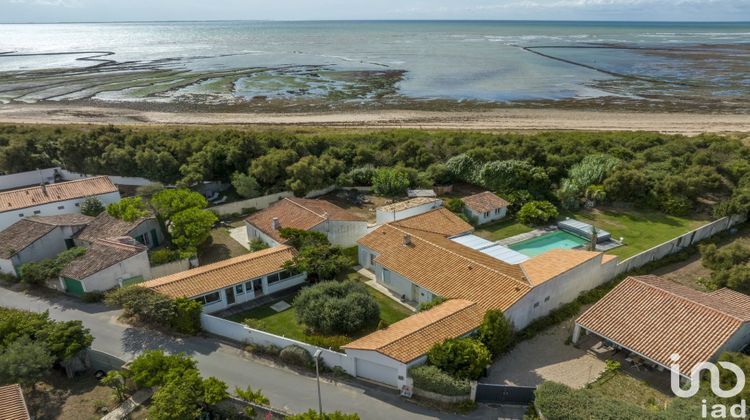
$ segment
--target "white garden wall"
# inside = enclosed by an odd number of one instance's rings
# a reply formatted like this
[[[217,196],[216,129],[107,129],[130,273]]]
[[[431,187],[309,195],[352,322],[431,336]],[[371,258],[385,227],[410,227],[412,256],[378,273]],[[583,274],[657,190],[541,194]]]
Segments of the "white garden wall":
[[[191,268],[190,261],[189,259],[183,259],[181,260],[173,261],[169,263],[151,267],[151,278],[157,278],[188,270]]]

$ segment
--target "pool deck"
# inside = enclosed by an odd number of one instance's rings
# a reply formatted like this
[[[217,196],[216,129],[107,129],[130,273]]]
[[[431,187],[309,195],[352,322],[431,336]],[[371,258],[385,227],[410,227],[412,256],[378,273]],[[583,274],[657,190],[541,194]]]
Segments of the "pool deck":
[[[520,242],[538,237],[548,233],[554,232],[560,229],[554,225],[550,225],[545,227],[536,229],[532,231],[513,236],[496,242],[499,245],[506,246],[514,244]]]

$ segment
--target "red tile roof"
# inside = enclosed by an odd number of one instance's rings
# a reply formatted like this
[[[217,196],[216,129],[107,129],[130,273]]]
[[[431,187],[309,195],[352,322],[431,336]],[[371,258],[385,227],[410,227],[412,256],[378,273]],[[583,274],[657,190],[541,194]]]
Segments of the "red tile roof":
[[[153,216],[140,218],[132,222],[121,220],[109,215],[105,210],[88,224],[89,225],[77,234],[77,239],[88,242],[92,242],[98,239],[110,237],[130,236],[130,232],[146,221],[156,219]]]
[[[147,251],[147,247],[141,244],[130,237],[112,237],[114,238],[100,239],[96,240],[91,246],[87,248],[86,253],[70,262],[60,273],[60,276],[74,279],[81,280],[123,261]]]
[[[447,301],[429,310],[411,316],[348,344],[342,348],[356,350],[372,350],[404,363],[408,363],[426,353],[433,345],[446,339],[462,336],[477,328],[482,322],[484,312],[474,303],[467,300],[456,299]]]
[[[465,197],[462,200],[466,207],[477,213],[483,213],[493,211],[498,208],[503,208],[509,205],[507,201],[488,191]]]
[[[246,218],[246,222],[250,224],[280,243],[285,241],[280,235],[278,230],[273,228],[273,219],[277,218],[281,228],[292,228],[304,230],[308,230],[327,220],[334,221],[365,221],[356,215],[341,208],[327,201],[298,198],[285,198]]]
[[[79,214],[65,214],[67,215],[47,216],[36,216],[20,220],[0,232],[0,258],[8,259],[40,239],[44,237],[58,226],[82,226],[94,219],[91,217]]]
[[[628,277],[575,321],[583,327],[630,350],[665,366],[673,364],[669,356],[675,353],[680,355],[680,369],[682,374],[687,376],[695,364],[711,360],[730,338],[746,323],[750,321],[750,297],[724,291],[719,293],[704,293],[656,276]]]
[[[113,184],[109,178],[105,176],[95,177],[40,186],[3,192],[0,192],[0,212],[3,212],[31,207],[49,203],[110,193],[118,191],[117,187]]]
[[[294,248],[284,245],[274,247],[211,264],[140,283],[138,286],[145,287],[174,298],[181,297],[195,297],[256,278],[282,270],[285,262],[291,260],[296,254]]]
[[[30,417],[21,387],[16,384],[11,385],[0,386],[0,420],[30,420]]]

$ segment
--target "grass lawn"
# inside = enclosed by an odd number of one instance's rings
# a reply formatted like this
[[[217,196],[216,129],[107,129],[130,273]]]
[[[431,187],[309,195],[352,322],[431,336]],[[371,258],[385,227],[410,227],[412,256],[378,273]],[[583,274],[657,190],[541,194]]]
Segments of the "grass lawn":
[[[274,334],[317,345],[321,344],[319,338],[326,338],[307,333],[305,327],[297,322],[294,307],[281,312],[276,312],[269,307],[274,303],[234,315],[227,319],[241,323],[248,319],[252,319],[252,327]],[[394,323],[411,315],[411,311],[376,290],[368,287],[368,291],[375,299],[380,306],[381,312],[381,319],[390,324]],[[370,333],[374,330],[368,330],[351,337],[338,337],[337,341],[344,341],[339,344],[347,342]],[[282,299],[289,303],[293,302],[294,294]],[[348,276],[355,279],[358,274],[354,273]]]
[[[606,397],[631,403],[649,409],[653,409],[657,407],[662,410],[671,399],[671,397],[652,387],[647,383],[634,378],[623,372],[617,372],[611,375],[605,374],[603,378],[598,380],[590,385],[592,390],[601,394]]]
[[[508,238],[513,236],[532,231],[534,228],[522,224],[513,219],[509,219],[492,223],[478,227],[475,232],[476,235],[491,241],[496,241]]]
[[[561,214],[581,221],[586,222],[611,233],[613,239],[624,238],[624,245],[606,253],[619,256],[621,260],[637,254],[710,222],[705,218],[686,218],[670,216],[656,211],[627,209],[601,208],[602,209],[583,210],[575,212]]]
[[[210,238],[200,247],[198,254],[201,264],[208,264],[218,262],[226,259],[236,257],[250,252],[229,235],[228,229],[224,227],[219,227],[211,230]]]

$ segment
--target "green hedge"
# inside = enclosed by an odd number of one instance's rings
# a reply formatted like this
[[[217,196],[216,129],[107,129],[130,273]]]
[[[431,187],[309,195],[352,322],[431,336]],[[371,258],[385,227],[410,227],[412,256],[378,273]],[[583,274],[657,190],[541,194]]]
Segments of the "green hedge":
[[[314,361],[312,355],[305,349],[297,345],[291,345],[282,349],[278,357],[283,361],[289,364],[302,367],[306,367],[308,368],[314,366]]]
[[[414,367],[409,370],[409,376],[413,378],[415,387],[427,391],[449,396],[462,396],[470,393],[470,384],[468,380],[457,379],[442,371],[435,366],[421,365],[423,366]]]
[[[574,390],[562,384],[551,382],[545,382],[536,389],[535,396],[535,405],[545,418],[550,420],[561,419],[628,419],[651,420],[664,419],[663,413],[651,412],[633,404],[605,397],[590,390]]]

